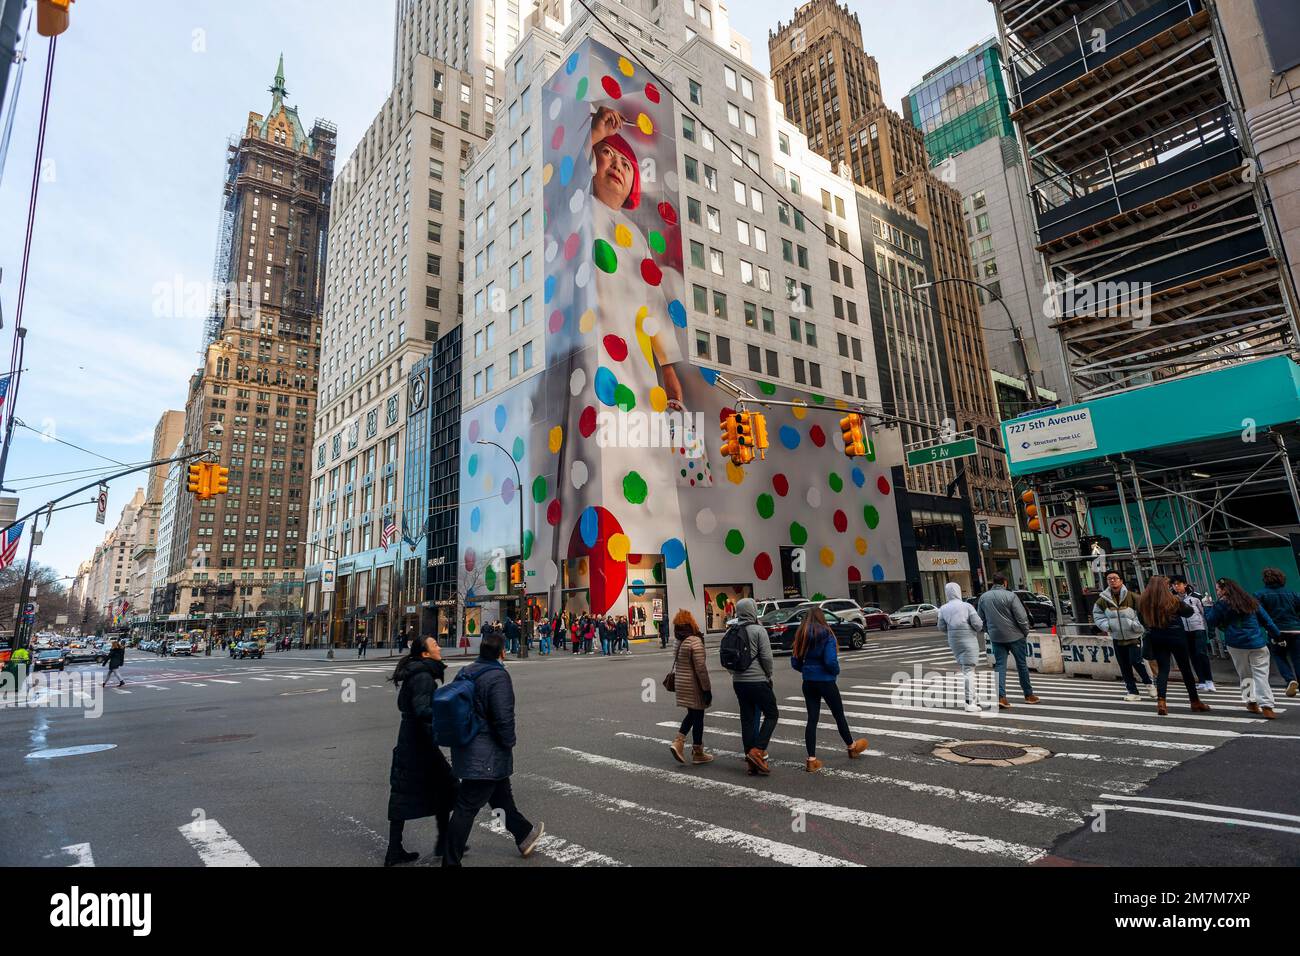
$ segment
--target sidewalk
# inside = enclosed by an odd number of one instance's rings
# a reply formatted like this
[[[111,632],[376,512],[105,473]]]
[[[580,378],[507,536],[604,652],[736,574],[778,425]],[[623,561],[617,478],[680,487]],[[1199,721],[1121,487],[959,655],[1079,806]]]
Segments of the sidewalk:
[[[374,660],[388,661],[395,660],[405,652],[392,648],[368,648],[365,657],[358,657],[356,648],[334,648],[332,659],[328,648],[295,649],[287,651],[275,651],[268,647],[265,653],[265,660],[306,661],[326,661],[352,664]],[[629,641],[631,657],[641,652],[661,649],[657,638]],[[468,649],[456,648],[443,648],[444,658],[450,662],[477,656],[477,646]],[[555,649],[549,657],[575,657],[567,645],[563,650]],[[543,658],[538,649],[538,642],[534,640],[527,660]],[[228,653],[214,649],[212,658],[228,658]],[[590,657],[601,657],[598,644]],[[515,654],[507,654],[507,660],[519,660]]]

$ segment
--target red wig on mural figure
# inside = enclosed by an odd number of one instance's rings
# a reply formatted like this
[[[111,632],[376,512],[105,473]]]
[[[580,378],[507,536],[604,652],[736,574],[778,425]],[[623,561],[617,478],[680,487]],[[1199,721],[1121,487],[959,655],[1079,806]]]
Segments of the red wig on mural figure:
[[[582,518],[574,525],[568,547],[567,558],[572,559],[583,557],[588,558],[590,610],[594,614],[601,615],[609,611],[623,590],[627,579],[627,562],[613,559],[609,553],[609,539],[615,535],[623,533],[621,525],[611,512],[601,506],[593,506],[589,509],[596,514],[597,530],[592,546],[588,547],[582,536]]]

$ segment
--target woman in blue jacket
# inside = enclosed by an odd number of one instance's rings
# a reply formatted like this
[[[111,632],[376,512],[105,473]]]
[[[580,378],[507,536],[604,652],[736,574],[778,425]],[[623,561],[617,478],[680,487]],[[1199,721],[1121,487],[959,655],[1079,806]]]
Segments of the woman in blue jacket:
[[[822,700],[827,704],[835,720],[838,731],[847,748],[848,757],[855,758],[868,748],[868,740],[852,738],[836,681],[840,668],[838,660],[836,637],[828,626],[820,608],[813,607],[808,612],[796,633],[792,649],[791,666],[803,675],[802,689],[807,713],[805,740],[807,753],[806,770],[811,773],[822,767],[824,763],[816,757],[816,738]]]
[[[1268,646],[1268,637],[1278,638],[1281,632],[1259,602],[1232,579],[1222,578],[1216,584],[1217,600],[1204,612],[1208,626],[1222,629],[1229,654],[1240,680],[1243,700],[1251,713],[1259,713],[1267,719],[1276,719],[1273,694],[1269,684],[1270,656]]]
[[[1279,568],[1264,568],[1262,573],[1264,588],[1254,595],[1281,632],[1281,639],[1274,642],[1270,649],[1272,657],[1286,686],[1286,696],[1295,697],[1300,689],[1300,682],[1296,681],[1300,673],[1300,596],[1286,587],[1286,576]]]

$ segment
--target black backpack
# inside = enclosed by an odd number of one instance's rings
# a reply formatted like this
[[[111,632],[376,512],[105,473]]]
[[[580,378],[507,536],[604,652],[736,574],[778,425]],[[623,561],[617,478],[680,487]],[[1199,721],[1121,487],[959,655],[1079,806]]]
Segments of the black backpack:
[[[741,673],[749,669],[754,659],[754,653],[751,649],[751,642],[748,636],[746,624],[736,623],[729,626],[719,645],[720,661],[723,667],[736,673]]]

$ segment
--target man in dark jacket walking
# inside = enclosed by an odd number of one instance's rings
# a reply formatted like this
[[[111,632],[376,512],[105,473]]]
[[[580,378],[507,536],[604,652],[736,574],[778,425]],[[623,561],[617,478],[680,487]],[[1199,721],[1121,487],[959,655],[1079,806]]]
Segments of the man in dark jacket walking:
[[[459,866],[467,839],[477,813],[485,804],[504,813],[506,827],[513,837],[522,856],[530,856],[544,832],[544,823],[533,825],[520,813],[514,802],[510,781],[513,770],[513,749],[516,743],[514,711],[515,702],[512,681],[504,666],[504,635],[498,630],[484,635],[480,644],[478,660],[463,669],[458,679],[473,679],[475,683],[475,709],[481,721],[479,732],[465,747],[451,747],[453,772],[461,781],[450,823],[443,861],[443,866]]]
[[[124,663],[125,649],[120,640],[114,640],[111,646],[108,661],[108,670],[102,686],[106,686],[110,680],[116,677],[119,688],[125,684],[118,671]]]
[[[758,623],[758,607],[754,599],[746,597],[736,603],[735,612],[739,626],[744,629],[751,656],[747,670],[732,671],[733,688],[737,697],[741,716],[742,746],[750,774],[767,775],[770,771],[767,755],[767,748],[779,720],[779,711],[773,688],[773,657],[769,636],[765,628]]]
[[[992,579],[993,586],[978,599],[977,612],[992,642],[998,683],[999,709],[1009,709],[1006,690],[1007,655],[1011,654],[1015,661],[1020,684],[1026,702],[1032,704],[1039,701],[1032,688],[1027,661],[1028,653],[1027,640],[1031,627],[1027,612],[1019,598],[1007,588],[1008,581],[1004,574],[995,574]]]

